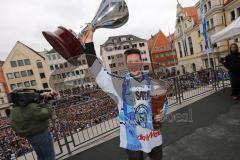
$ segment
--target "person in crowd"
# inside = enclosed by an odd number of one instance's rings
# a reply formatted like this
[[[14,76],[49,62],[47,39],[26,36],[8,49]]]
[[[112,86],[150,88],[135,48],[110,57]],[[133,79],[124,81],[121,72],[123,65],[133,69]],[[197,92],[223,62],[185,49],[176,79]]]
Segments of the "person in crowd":
[[[226,56],[223,60],[223,65],[229,70],[230,78],[231,83],[232,93],[231,95],[234,100],[240,100],[240,54],[238,45],[236,43],[232,43],[230,47],[230,54]]]

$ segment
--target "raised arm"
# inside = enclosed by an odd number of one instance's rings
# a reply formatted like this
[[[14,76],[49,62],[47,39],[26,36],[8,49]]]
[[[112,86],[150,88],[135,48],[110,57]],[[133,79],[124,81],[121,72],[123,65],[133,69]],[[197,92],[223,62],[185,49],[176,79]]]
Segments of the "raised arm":
[[[92,76],[95,78],[96,82],[103,91],[110,93],[116,96],[117,95],[116,88],[113,83],[114,79],[115,80],[104,68],[102,64],[101,60],[98,59],[94,48],[93,37],[93,29],[91,25],[89,25],[87,34],[82,38],[83,42],[85,42],[86,50],[86,56],[87,62],[89,66],[89,70]]]

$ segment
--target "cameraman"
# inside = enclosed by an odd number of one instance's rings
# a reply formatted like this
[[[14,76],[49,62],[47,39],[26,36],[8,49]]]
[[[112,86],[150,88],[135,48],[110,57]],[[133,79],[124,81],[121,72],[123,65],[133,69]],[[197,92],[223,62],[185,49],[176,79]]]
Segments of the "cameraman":
[[[48,121],[51,117],[52,111],[50,104],[48,104],[46,100],[51,98],[51,93],[43,95],[39,93],[35,92],[37,90],[25,89],[17,89],[10,93],[11,99],[13,103],[13,107],[10,114],[11,123],[12,127],[18,135],[27,139],[32,146],[35,151],[37,155],[38,160],[55,160],[55,154],[53,145],[53,141],[49,131],[48,130]]]

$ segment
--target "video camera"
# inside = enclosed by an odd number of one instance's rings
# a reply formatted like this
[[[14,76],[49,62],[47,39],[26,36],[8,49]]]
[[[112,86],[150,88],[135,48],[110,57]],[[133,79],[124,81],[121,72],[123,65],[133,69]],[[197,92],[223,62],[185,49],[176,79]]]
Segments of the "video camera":
[[[17,89],[16,89],[12,92],[9,95],[10,102],[18,106],[22,106],[22,107],[26,106],[31,103],[44,103],[49,101],[55,98],[53,94],[51,94],[51,90],[41,90],[31,89],[19,88]],[[49,92],[48,96],[42,95],[42,94],[46,92]]]

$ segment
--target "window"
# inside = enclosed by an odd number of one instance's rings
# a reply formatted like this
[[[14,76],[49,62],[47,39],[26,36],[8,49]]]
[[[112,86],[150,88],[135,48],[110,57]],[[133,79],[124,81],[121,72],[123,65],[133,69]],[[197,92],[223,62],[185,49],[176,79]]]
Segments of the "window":
[[[63,64],[60,64],[60,68],[62,69],[64,67]]]
[[[57,58],[60,59],[61,59],[61,57],[58,53],[57,55]]]
[[[57,55],[53,54],[52,55],[53,60],[56,60],[56,56]]]
[[[37,85],[35,80],[31,80],[31,86],[36,86]]]
[[[147,64],[145,67],[144,65],[144,70],[149,70],[149,66]]]
[[[27,81],[25,82],[24,83],[25,88],[26,87],[30,87],[30,83],[31,82]]]
[[[14,77],[13,73],[7,73],[7,78],[9,79],[13,79]]]
[[[237,14],[239,18],[240,16],[240,7],[237,8]]]
[[[19,60],[17,61],[18,65],[19,66],[24,66],[23,60]]]
[[[40,77],[41,79],[46,78],[45,75],[45,73],[40,73]]]
[[[111,60],[111,58],[112,57],[108,56],[108,60]]]
[[[235,11],[231,11],[230,15],[231,17],[231,21],[234,21],[236,17],[235,15]]]
[[[27,76],[27,72],[25,71],[21,71],[21,75],[22,77],[26,77]]]
[[[27,70],[28,76],[32,76],[33,75],[33,71],[32,70],[28,70],[28,72]]]
[[[11,67],[17,67],[17,62],[15,61],[10,61]]]
[[[211,1],[208,1],[208,8],[211,9],[212,7]]]
[[[198,37],[202,36],[201,35],[201,33],[199,29],[198,31]]]
[[[121,40],[123,42],[127,40],[126,37],[122,37]]]
[[[207,29],[210,29],[209,21],[207,21]]]
[[[137,44],[133,44],[132,47],[133,48],[137,48]]]
[[[64,63],[65,68],[69,67],[68,66],[68,63],[66,63],[68,62]]]
[[[113,64],[109,64],[110,68],[112,68],[116,67],[116,64],[114,62]]]
[[[204,13],[208,12],[207,11],[207,5],[205,3],[204,8]]]
[[[14,77],[16,78],[20,78],[20,73],[18,72],[14,72]]]
[[[140,48],[141,47],[144,47],[146,45],[143,43],[139,43]]]
[[[200,45],[201,51],[203,51],[203,47],[201,43]]]
[[[129,49],[129,45],[125,45],[124,44],[123,49]]]
[[[17,88],[17,85],[15,84],[10,84],[10,85],[11,90],[13,90]]]
[[[77,69],[76,74],[76,75],[80,75],[79,71]]]
[[[114,56],[111,56],[111,59],[114,59]]]
[[[19,88],[23,87],[23,83],[17,83],[17,87]]]
[[[212,17],[210,20],[211,26],[212,29],[214,26],[214,21]]]
[[[193,55],[194,54],[193,49],[192,38],[190,37],[188,37],[188,39],[190,50],[191,55]]]
[[[56,70],[60,69],[59,68],[58,64],[56,64],[55,67]]]
[[[66,78],[66,73],[62,73],[62,78]]]
[[[118,72],[116,70],[115,72],[111,72],[114,74],[118,74]]]
[[[118,50],[121,50],[122,48],[122,46],[118,46]]]
[[[82,60],[82,64],[85,65],[86,65],[86,60]]]
[[[81,71],[80,69],[80,74],[84,74],[82,69]]]
[[[71,75],[74,76],[75,76],[75,72],[71,72]]]
[[[48,88],[48,84],[46,83],[44,83],[42,84],[44,89]]]
[[[29,59],[24,59],[25,66],[26,65],[30,65],[31,64]]]
[[[39,68],[43,68],[42,62],[37,62],[37,67]]]
[[[50,65],[50,70],[54,70],[54,69],[53,65]]]
[[[179,41],[178,44],[180,56],[180,57],[184,56],[182,54],[181,43]]]
[[[47,55],[49,61],[51,61],[51,56],[49,55]]]

